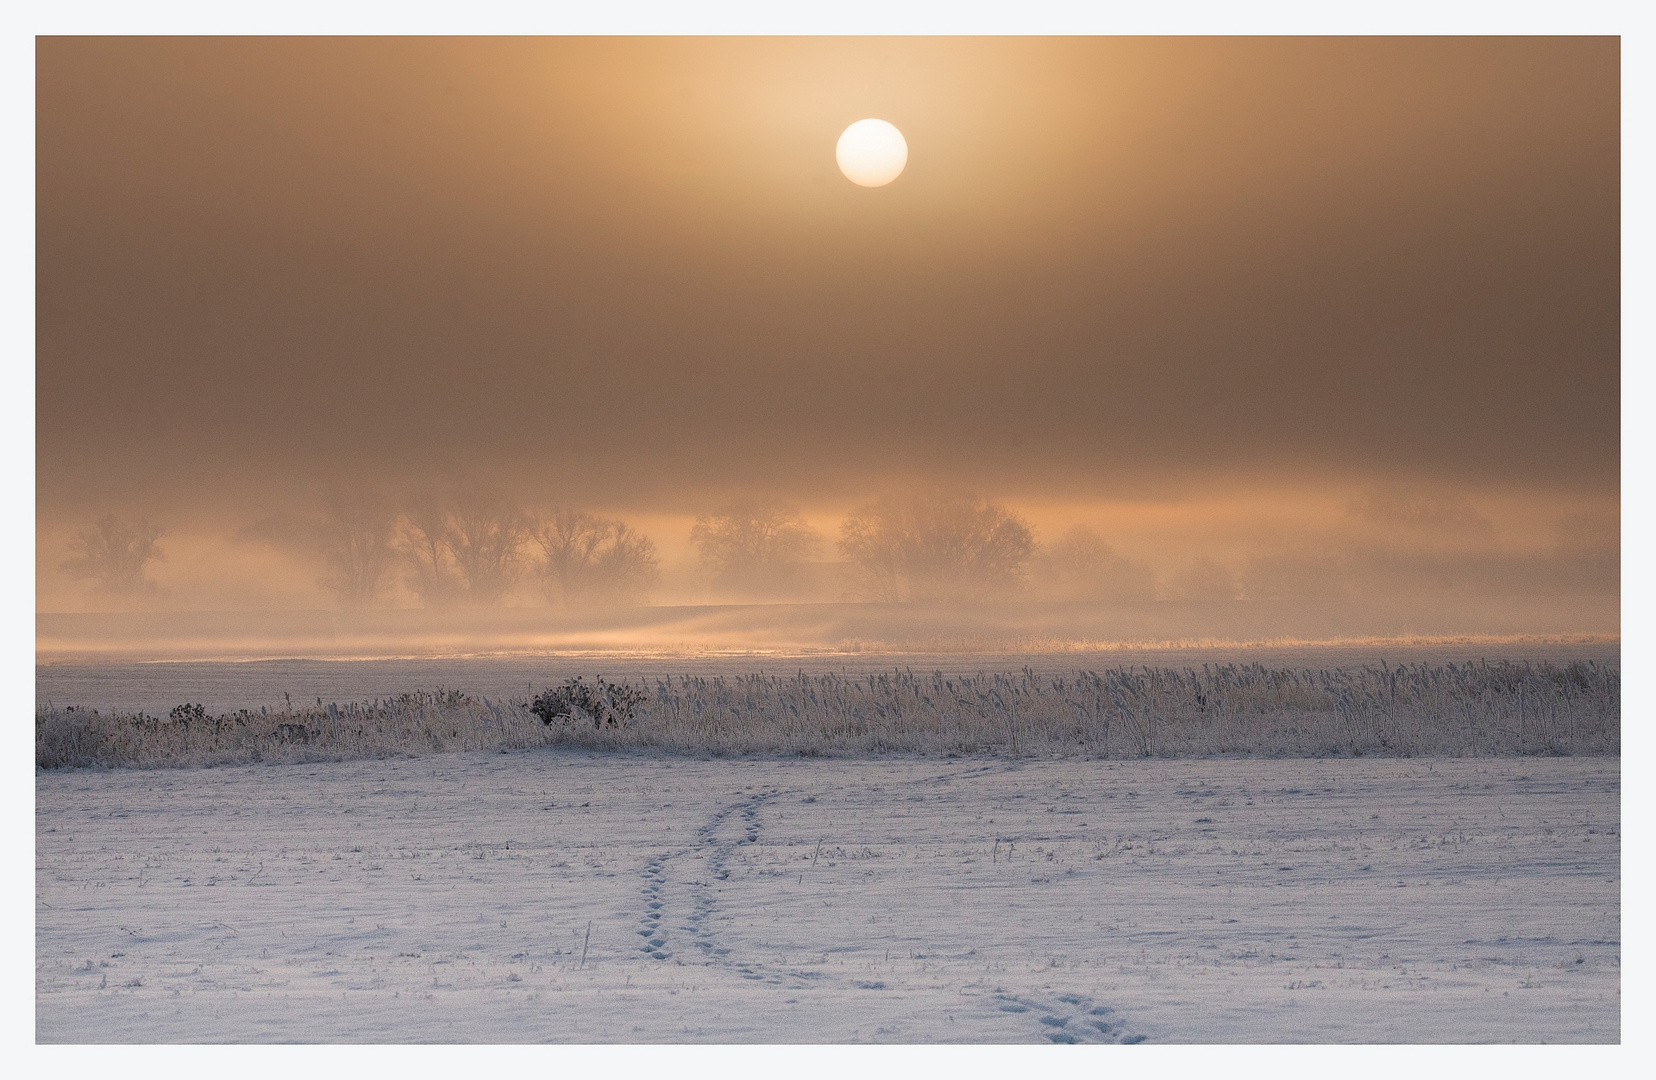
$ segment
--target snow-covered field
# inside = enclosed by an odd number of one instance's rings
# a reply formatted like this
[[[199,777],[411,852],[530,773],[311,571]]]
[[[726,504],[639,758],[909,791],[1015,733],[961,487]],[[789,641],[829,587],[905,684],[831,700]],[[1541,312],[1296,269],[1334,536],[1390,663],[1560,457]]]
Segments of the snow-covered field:
[[[37,773],[36,1025],[41,1042],[226,1041],[1079,1041],[1616,1041],[1620,1040],[1620,764],[1618,758],[1055,761],[975,759],[717,760],[543,750],[403,760],[155,771]]]

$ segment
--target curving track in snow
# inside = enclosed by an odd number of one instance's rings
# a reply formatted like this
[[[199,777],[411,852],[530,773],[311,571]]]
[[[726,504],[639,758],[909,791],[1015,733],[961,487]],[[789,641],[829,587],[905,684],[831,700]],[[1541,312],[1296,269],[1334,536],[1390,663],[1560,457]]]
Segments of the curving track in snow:
[[[1620,1035],[1620,768],[1615,760],[1005,762],[996,760],[733,761],[537,753],[191,771],[38,774],[36,782],[36,1018],[41,1041],[919,1041],[1004,1042],[1369,1041],[1616,1041]]]

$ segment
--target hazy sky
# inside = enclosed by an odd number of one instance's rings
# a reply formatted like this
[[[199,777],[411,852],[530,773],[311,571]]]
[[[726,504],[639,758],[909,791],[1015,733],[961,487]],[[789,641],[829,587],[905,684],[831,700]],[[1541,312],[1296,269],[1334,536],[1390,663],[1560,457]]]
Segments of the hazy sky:
[[[37,45],[38,495],[42,526],[116,508],[236,519],[343,479],[400,485],[436,474],[489,477],[531,498],[685,515],[731,494],[770,489],[809,505],[842,505],[895,486],[946,482],[1014,500],[1079,503],[1280,486],[1409,483],[1614,500],[1619,478],[1619,43],[1614,39],[46,39]],[[868,115],[890,120],[909,140],[908,170],[887,188],[856,188],[836,170],[833,145],[844,126]]]

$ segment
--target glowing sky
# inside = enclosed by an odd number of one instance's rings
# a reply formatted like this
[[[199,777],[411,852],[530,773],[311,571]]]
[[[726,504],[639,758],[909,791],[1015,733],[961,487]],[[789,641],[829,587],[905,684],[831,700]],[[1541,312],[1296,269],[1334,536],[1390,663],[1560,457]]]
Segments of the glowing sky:
[[[45,39],[37,45],[38,485],[40,536],[50,539],[108,509],[228,530],[343,479],[404,487],[434,475],[485,476],[535,502],[573,502],[677,521],[735,493],[776,492],[825,514],[893,487],[949,483],[1074,518],[1077,505],[1218,504],[1267,489],[1286,506],[1317,493],[1396,483],[1456,492],[1539,528],[1591,501],[1613,513],[1619,476],[1619,47],[1616,39]],[[906,171],[887,188],[857,188],[835,167],[834,142],[849,122],[873,115],[897,124],[910,146]]]

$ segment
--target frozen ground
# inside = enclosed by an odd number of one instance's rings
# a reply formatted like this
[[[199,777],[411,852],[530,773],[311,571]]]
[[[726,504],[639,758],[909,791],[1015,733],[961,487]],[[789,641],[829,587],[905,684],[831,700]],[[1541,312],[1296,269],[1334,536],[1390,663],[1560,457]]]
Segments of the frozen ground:
[[[180,1041],[1071,1041],[1618,1041],[1620,1037],[1620,767],[1618,759],[1070,761],[949,760],[739,761],[539,751],[373,763],[37,774],[36,1026],[41,1042]]]

